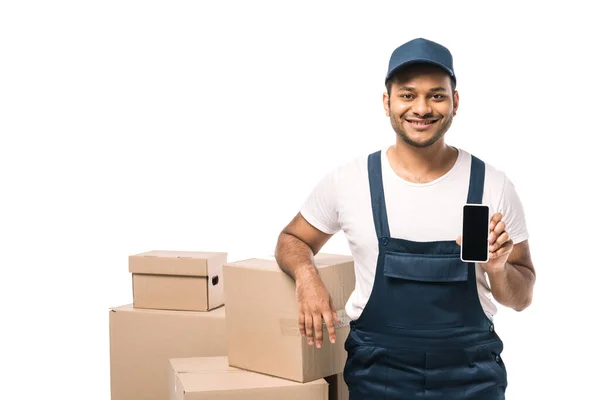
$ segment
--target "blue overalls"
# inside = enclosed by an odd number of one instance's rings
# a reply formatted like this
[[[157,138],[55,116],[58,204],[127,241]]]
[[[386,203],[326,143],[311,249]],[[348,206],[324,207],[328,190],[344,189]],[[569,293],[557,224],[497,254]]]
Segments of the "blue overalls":
[[[369,155],[368,168],[372,208],[379,249],[376,271],[372,293],[360,317],[350,323],[350,332],[345,344],[348,356],[343,375],[350,390],[350,400],[382,399],[496,400],[504,398],[507,381],[506,369],[500,356],[504,345],[494,330],[494,326],[482,309],[477,290],[475,264],[461,261],[459,245],[454,241],[417,242],[390,237],[381,172],[381,151]],[[467,203],[482,203],[486,164],[472,155],[469,189]],[[462,208],[462,203],[449,206]]]

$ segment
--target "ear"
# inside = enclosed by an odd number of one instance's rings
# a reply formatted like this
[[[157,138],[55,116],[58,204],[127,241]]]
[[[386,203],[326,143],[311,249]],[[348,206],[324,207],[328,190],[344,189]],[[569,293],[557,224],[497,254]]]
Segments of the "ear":
[[[453,96],[453,116],[456,116],[459,104],[459,96],[458,91],[455,90]]]
[[[385,112],[387,117],[391,116],[390,115],[389,106],[390,108],[389,101],[389,96],[387,92],[387,91],[383,93],[383,104]]]

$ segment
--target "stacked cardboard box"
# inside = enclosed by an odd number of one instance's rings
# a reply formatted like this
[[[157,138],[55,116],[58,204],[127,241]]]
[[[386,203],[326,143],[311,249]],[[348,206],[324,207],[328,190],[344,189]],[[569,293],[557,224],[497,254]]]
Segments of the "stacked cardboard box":
[[[215,252],[153,251],[129,256],[129,270],[132,274],[133,292],[133,304],[112,308],[109,313],[111,378],[111,400],[166,400],[170,391],[168,380],[170,358],[183,357],[222,356],[227,354],[225,314],[223,303],[223,290],[222,267],[227,261],[227,253]]]
[[[129,257],[129,266],[133,283],[133,304],[110,309],[111,363],[111,391],[113,400],[157,399],[166,400],[221,399],[285,399],[337,400],[348,399],[348,391],[342,376],[346,355],[344,343],[349,331],[348,320],[343,311],[346,302],[354,287],[354,271],[351,256],[317,254],[315,261],[319,274],[332,298],[340,320],[336,327],[337,339],[335,344],[329,343],[325,326],[323,348],[308,345],[306,339],[299,335],[294,281],[279,268],[274,258],[250,259],[227,264],[227,253],[154,251]]]
[[[227,261],[227,253],[217,252],[163,251],[152,251],[129,257],[129,270],[132,274],[133,288],[133,305],[137,308],[160,309],[191,311],[208,311],[224,305],[222,277],[223,266]]]
[[[224,265],[225,295],[227,306],[227,317],[228,355],[230,365],[245,369],[301,382],[307,382],[343,372],[346,356],[344,343],[349,331],[348,321],[344,313],[344,307],[354,287],[354,276],[353,261],[350,256],[319,254],[315,258],[315,263],[321,278],[332,299],[340,321],[336,327],[337,343],[330,343],[325,326],[323,344],[320,349],[309,345],[306,339],[301,336],[298,327],[298,308],[293,280],[282,271],[274,259],[250,259]]]
[[[231,367],[228,362],[227,357],[204,357],[197,358],[171,359],[171,374],[172,390],[170,400],[193,400],[208,399],[231,400],[279,400],[283,399],[312,400],[328,400],[328,383],[322,379],[316,380],[305,384]]]

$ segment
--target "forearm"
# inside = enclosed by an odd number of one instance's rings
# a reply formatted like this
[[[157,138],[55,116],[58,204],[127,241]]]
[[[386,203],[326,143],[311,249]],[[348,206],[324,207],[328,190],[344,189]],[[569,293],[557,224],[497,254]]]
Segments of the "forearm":
[[[512,308],[517,311],[522,311],[531,304],[533,292],[533,287],[535,280],[535,276],[531,270],[525,267],[507,262],[502,270],[488,275],[490,282],[491,290],[494,297],[500,304]]]
[[[278,239],[275,251],[275,257],[281,269],[296,281],[300,277],[317,273],[314,263],[314,255],[312,250],[306,243],[294,236],[286,233],[281,233]]]

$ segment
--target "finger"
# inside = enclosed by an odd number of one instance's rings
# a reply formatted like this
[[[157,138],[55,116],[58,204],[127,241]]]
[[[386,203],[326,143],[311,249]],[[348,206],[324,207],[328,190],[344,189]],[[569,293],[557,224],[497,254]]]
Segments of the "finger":
[[[501,221],[495,226],[494,231],[498,236],[504,232],[505,230],[505,225],[504,221]]]
[[[492,217],[490,223],[490,231],[493,231],[496,225],[502,218],[502,214],[500,213],[495,213]]]
[[[307,313],[305,316],[305,321],[306,333],[308,340],[308,344],[311,345],[314,343],[313,320],[312,315]]]
[[[336,336],[334,324],[334,317],[335,313],[326,311],[323,315],[323,318],[325,322],[329,336],[329,339],[331,343],[335,343],[336,339]]]
[[[315,343],[317,348],[321,348],[323,336],[322,327],[322,319],[320,314],[314,314],[312,315],[314,328],[315,336]]]
[[[494,244],[490,247],[490,252],[494,252],[501,248],[501,246],[509,240],[509,236],[507,232],[505,230],[496,240]]]
[[[492,253],[490,253],[490,259],[493,259],[501,257],[512,251],[513,245],[513,240],[509,240],[503,244],[499,249]]]
[[[462,241],[462,237],[460,236],[458,236],[456,240],[456,243],[460,246]]]
[[[490,242],[491,244],[495,242],[505,229],[505,224],[503,221],[499,221],[493,229],[490,235]]]
[[[334,323],[339,323],[339,318],[336,311],[335,312],[335,307],[334,307],[332,299],[330,297],[329,303],[330,309],[333,316]]]
[[[299,313],[299,317],[298,321],[300,333],[302,334],[300,335],[304,337],[306,336],[305,321],[305,316],[303,312],[301,310]]]
[[[502,217],[502,214],[499,212],[498,212],[494,214],[493,215],[491,219],[491,223],[496,224],[501,221]]]

